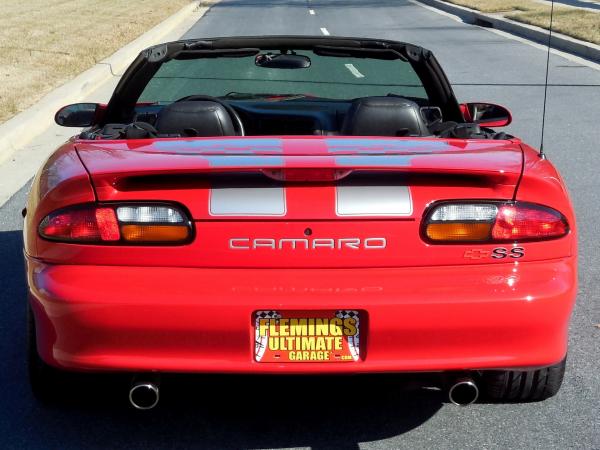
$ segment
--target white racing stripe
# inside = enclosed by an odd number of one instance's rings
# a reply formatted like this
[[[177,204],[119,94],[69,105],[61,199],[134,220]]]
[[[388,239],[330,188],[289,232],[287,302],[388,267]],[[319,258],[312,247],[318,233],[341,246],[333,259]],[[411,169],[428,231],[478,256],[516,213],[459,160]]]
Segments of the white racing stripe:
[[[330,34],[326,27],[325,29],[324,27],[322,28],[320,28],[320,29],[323,34],[323,35],[327,36],[331,35]]]
[[[412,215],[413,209],[409,186],[357,186],[343,185],[336,187],[336,216],[408,216]]]
[[[214,187],[210,189],[209,200],[209,211],[211,216],[284,216],[286,213],[286,204],[285,189],[281,187],[270,187],[258,188],[244,187],[240,188],[226,187]]]
[[[365,77],[354,65],[350,63],[351,64],[345,64],[345,67],[357,78],[363,78]]]

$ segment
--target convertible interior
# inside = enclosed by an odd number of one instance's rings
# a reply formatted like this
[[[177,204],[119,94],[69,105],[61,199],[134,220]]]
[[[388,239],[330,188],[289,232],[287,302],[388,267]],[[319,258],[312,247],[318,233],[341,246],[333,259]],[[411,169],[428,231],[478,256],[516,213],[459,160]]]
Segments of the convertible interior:
[[[124,139],[188,137],[318,135],[505,139],[510,136],[481,126],[475,121],[466,121],[448,82],[430,51],[408,44],[379,41],[351,41],[340,38],[318,39],[275,39],[241,38],[171,43],[151,49],[137,59],[117,88],[105,112],[96,125],[85,132],[83,137],[94,139]]]

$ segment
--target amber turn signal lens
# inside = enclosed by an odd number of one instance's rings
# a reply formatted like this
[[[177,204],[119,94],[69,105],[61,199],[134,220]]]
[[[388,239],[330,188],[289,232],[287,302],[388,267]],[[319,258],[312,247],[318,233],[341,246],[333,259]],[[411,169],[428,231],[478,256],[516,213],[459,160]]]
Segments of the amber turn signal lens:
[[[431,223],[426,226],[426,234],[429,239],[433,241],[484,241],[489,239],[493,223],[469,223],[452,222],[448,223]]]
[[[177,225],[130,225],[121,225],[121,236],[124,241],[135,242],[161,243],[162,242],[183,242],[189,239],[189,229],[187,226]]]

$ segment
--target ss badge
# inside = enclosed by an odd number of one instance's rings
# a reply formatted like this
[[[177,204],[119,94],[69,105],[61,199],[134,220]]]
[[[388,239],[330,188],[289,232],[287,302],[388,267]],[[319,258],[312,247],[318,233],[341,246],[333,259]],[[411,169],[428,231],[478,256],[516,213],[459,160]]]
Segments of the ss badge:
[[[525,254],[525,249],[522,247],[504,248],[506,247],[499,247],[492,250],[491,257],[497,259],[503,259],[508,257],[515,259],[522,258]]]

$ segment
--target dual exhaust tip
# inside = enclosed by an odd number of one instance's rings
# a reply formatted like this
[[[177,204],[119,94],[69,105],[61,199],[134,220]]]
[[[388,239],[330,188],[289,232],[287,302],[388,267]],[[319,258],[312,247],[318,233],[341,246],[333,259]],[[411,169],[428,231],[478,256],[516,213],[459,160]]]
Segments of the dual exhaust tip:
[[[456,380],[449,386],[448,393],[448,398],[451,403],[460,406],[467,406],[476,402],[479,397],[479,389],[473,379],[469,378],[461,378]]]
[[[139,410],[150,410],[157,406],[160,396],[158,383],[150,381],[137,381],[132,384],[129,393],[129,403],[135,408]]]
[[[129,392],[129,400],[131,405],[138,410],[150,410],[157,406],[160,398],[159,383],[154,381],[134,381]],[[456,380],[449,386],[448,393],[448,398],[451,403],[460,406],[467,406],[476,402],[479,396],[479,390],[473,379],[469,378],[461,378]]]

